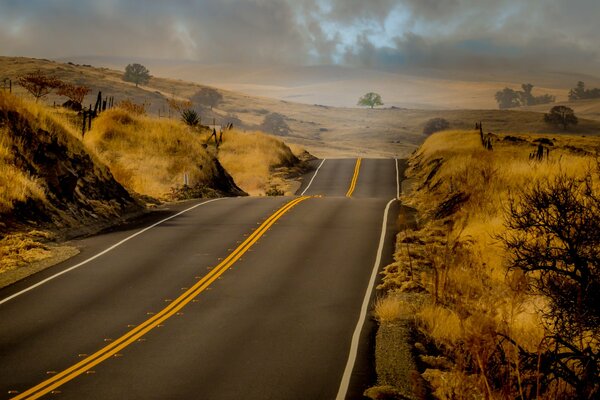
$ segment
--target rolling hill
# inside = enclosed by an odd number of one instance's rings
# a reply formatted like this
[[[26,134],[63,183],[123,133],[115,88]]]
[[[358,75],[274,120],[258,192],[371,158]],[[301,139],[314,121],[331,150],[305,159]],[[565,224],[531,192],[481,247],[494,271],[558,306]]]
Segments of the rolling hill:
[[[485,130],[497,133],[521,132],[540,133],[561,133],[561,129],[545,125],[541,113],[527,111],[477,110],[473,109],[451,110],[429,110],[392,107],[381,109],[364,109],[299,103],[239,93],[175,79],[153,77],[147,85],[138,87],[121,79],[122,71],[76,64],[26,58],[0,57],[0,78],[7,77],[14,79],[20,74],[40,70],[66,81],[89,86],[94,90],[83,104],[93,103],[99,89],[104,95],[114,96],[116,101],[129,99],[137,103],[147,103],[149,112],[164,117],[169,115],[167,98],[189,99],[203,89],[222,98],[210,108],[207,104],[195,103],[205,125],[231,123],[243,130],[259,130],[282,136],[286,142],[299,144],[315,155],[321,157],[351,157],[358,156],[381,157],[404,157],[411,153],[425,138],[422,134],[423,125],[430,119],[436,117],[446,118],[454,129],[473,128],[476,121],[483,121]],[[600,133],[600,122],[583,119],[570,133],[594,135]],[[61,104],[65,98],[48,96],[47,102]],[[28,95],[19,87],[14,87],[17,94]],[[354,94],[347,94],[354,101]],[[459,88],[461,81],[455,81]],[[462,90],[469,92],[464,85]]]

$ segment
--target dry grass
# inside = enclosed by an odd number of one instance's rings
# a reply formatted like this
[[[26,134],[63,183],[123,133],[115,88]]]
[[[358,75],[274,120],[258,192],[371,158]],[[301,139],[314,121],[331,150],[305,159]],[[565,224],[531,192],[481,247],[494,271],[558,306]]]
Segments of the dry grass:
[[[454,367],[448,370],[435,371],[431,369],[424,375],[438,398],[468,398],[473,395],[500,398],[508,393],[518,396],[515,388],[523,371],[519,370],[515,345],[501,339],[505,335],[527,351],[535,353],[547,332],[538,312],[544,307],[544,300],[528,293],[522,276],[515,272],[508,272],[506,266],[507,254],[497,238],[505,232],[504,220],[509,199],[530,183],[563,174],[579,178],[596,165],[595,153],[600,146],[600,138],[564,135],[521,134],[516,136],[523,141],[504,140],[505,134],[496,138],[493,151],[484,150],[477,131],[455,131],[441,132],[429,137],[410,161],[409,176],[415,181],[414,190],[403,198],[403,202],[419,210],[419,230],[406,229],[398,235],[396,262],[385,268],[382,289],[401,291],[416,287],[425,288],[431,299],[416,314],[416,324],[422,334],[454,362]],[[531,161],[528,155],[538,147],[533,141],[542,137],[552,141],[549,160]],[[498,348],[502,348],[507,358],[503,363],[496,358]],[[449,205],[451,199],[459,199],[455,208]]]
[[[26,233],[17,233],[4,236],[0,241],[0,274],[22,267],[31,263],[40,261],[51,257],[53,251],[44,243],[53,238],[51,234],[47,232],[37,231],[31,231]]]
[[[297,160],[291,149],[278,139],[260,132],[244,133],[233,130],[224,133],[223,142],[218,151],[218,158],[227,171],[231,174],[238,185],[245,191],[252,195],[263,195],[269,190],[272,183],[272,172],[274,168],[285,166],[292,166]]]
[[[138,193],[158,198],[168,198],[171,189],[184,183],[184,174],[188,174],[189,186],[202,185],[209,185],[216,173],[214,159],[216,157],[241,188],[251,194],[262,195],[269,187],[272,168],[283,165],[292,165],[296,160],[291,151],[282,141],[259,132],[245,134],[235,130],[224,132],[222,145],[216,150],[212,141],[207,144],[208,134],[187,126],[179,120],[158,118],[133,114],[122,109],[117,108],[104,113],[94,121],[92,132],[86,133],[84,141],[87,147],[109,166],[116,179],[126,187]]]
[[[131,114],[122,109],[115,109],[102,113],[94,122],[92,131],[85,134],[84,144],[109,167],[116,180],[129,189],[138,193],[158,198],[166,198],[173,187],[183,184],[184,173],[188,173],[190,186],[205,182],[208,183],[215,173],[214,164],[212,158],[200,141],[199,134],[178,121],[153,118]]]
[[[15,156],[13,152],[14,139],[4,126],[0,131],[0,214],[11,212],[15,203],[31,200],[45,200],[45,193],[38,180],[15,165]],[[66,136],[78,137],[68,122],[65,116],[57,113],[45,106],[24,100],[0,90],[0,112],[16,112],[27,117],[34,130],[41,129],[55,134],[60,140]],[[64,140],[68,145],[70,140]]]
[[[44,191],[35,178],[29,175],[17,167],[14,163],[14,157],[12,153],[12,140],[7,134],[5,128],[0,128],[0,214],[6,214],[11,213],[16,202],[25,202],[30,199],[45,201],[45,195]]]
[[[391,295],[384,297],[378,298],[375,303],[373,313],[378,322],[383,323],[392,322],[402,318],[407,318],[411,313],[411,309],[408,304],[397,296]]]

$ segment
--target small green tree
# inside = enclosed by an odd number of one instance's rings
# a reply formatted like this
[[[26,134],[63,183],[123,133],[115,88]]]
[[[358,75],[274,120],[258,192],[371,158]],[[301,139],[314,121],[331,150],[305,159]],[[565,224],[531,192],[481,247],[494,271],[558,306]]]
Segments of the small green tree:
[[[136,83],[135,84],[137,88],[139,84],[144,84],[149,82],[150,78],[149,70],[144,66],[140,64],[134,63],[135,64],[130,64],[126,66],[125,71],[123,78],[124,81]]]
[[[384,105],[384,104],[381,97],[378,93],[370,92],[359,98],[357,105],[364,106],[369,106],[370,108],[374,108],[375,106],[379,106]]]
[[[555,125],[561,125],[565,131],[569,125],[576,125],[578,122],[578,120],[574,113],[573,109],[569,107],[563,106],[553,106],[550,112],[544,115],[544,122]]]

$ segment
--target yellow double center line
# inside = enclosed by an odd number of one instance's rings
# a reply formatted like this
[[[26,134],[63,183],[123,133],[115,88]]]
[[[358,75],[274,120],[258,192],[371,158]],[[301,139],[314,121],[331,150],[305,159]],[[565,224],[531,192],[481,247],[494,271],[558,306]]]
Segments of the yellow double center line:
[[[208,287],[248,251],[275,222],[291,209],[301,202],[313,196],[303,196],[290,201],[283,206],[262,223],[251,235],[226,258],[195,284],[167,306],[159,312],[98,351],[76,364],[46,380],[13,398],[13,400],[20,399],[36,399],[52,391],[116,354],[139,339],[177,313]]]
[[[346,194],[346,197],[351,197],[355,189],[359,174],[362,159],[358,158],[355,165],[354,174],[349,188]]]

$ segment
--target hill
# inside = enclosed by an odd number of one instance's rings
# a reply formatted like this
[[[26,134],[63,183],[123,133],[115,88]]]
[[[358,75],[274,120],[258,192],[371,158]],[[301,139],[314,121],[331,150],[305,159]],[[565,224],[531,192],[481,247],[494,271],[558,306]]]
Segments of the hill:
[[[196,99],[194,106],[202,116],[203,124],[225,124],[231,122],[241,130],[259,130],[282,136],[285,142],[299,144],[318,157],[352,157],[359,156],[382,157],[403,157],[409,155],[425,138],[422,134],[423,127],[428,120],[435,117],[442,117],[450,120],[452,128],[465,128],[474,126],[476,121],[483,121],[485,129],[494,132],[561,132],[556,128],[546,125],[541,114],[494,110],[422,110],[399,108],[374,109],[342,108],[313,104],[303,104],[238,93],[174,79],[154,77],[146,86],[137,87],[121,80],[122,72],[105,68],[97,68],[87,65],[67,64],[46,60],[0,57],[0,77],[4,76],[14,78],[20,74],[40,70],[51,74],[63,80],[92,87],[93,93],[85,99],[85,104],[93,103],[99,89],[105,95],[114,96],[116,100],[130,99],[137,103],[149,103],[149,113],[162,118],[169,115],[167,99]],[[600,123],[582,121],[573,132],[584,134],[600,134]],[[55,96],[47,98],[50,103],[61,103],[66,99]],[[25,95],[20,87],[14,89],[19,95]],[[218,99],[212,105],[211,96]]]

